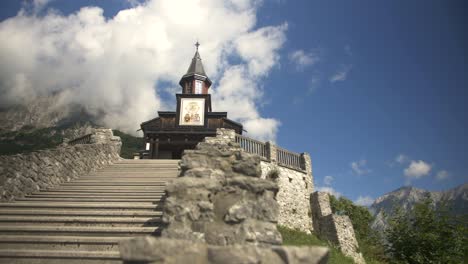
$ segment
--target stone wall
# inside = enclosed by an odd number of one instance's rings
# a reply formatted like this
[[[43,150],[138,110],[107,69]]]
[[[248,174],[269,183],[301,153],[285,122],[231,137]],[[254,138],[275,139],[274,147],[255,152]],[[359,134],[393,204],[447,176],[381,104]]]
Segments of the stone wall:
[[[270,141],[264,143],[256,141],[256,144],[264,144],[264,151],[260,151],[258,146],[249,148],[248,144],[244,151],[254,150],[252,153],[259,153],[262,155],[261,167],[263,179],[273,177],[279,187],[279,191],[277,195],[277,200],[279,204],[279,217],[278,221],[280,225],[310,233],[313,229],[310,205],[310,194],[314,191],[311,159],[309,153],[301,153],[300,158],[295,158],[297,162],[290,166],[280,162],[278,155],[279,147]],[[235,138],[227,136],[227,139],[234,140]],[[241,137],[245,140],[252,140],[245,137]],[[295,154],[296,157],[300,154]]]
[[[336,215],[332,213],[328,193],[322,192],[314,192],[311,196],[311,203],[314,231],[321,239],[327,240],[338,246],[344,255],[351,257],[356,263],[361,264],[366,263],[362,255],[359,251],[359,246],[356,239],[352,223],[348,216],[344,215]]]
[[[310,204],[309,200],[310,195],[313,191],[312,179],[311,174],[278,165],[272,162],[262,161],[261,164],[262,174],[262,178],[268,178],[273,177],[278,184],[279,188],[277,199],[280,208],[279,211],[278,224],[291,228],[300,230],[309,234],[313,229]]]
[[[120,153],[121,145],[120,138],[113,136],[111,129],[96,129],[91,138],[90,144],[81,144],[70,146],[65,144],[54,149],[45,150],[24,154],[20,154],[8,156],[0,156],[0,201],[10,201],[16,198],[20,198],[39,190],[49,188],[99,169],[120,159]]]
[[[231,140],[233,135],[226,130],[219,130],[218,137],[207,137],[192,150],[185,150],[180,161],[180,176],[166,186],[166,200],[163,213],[163,222],[168,225],[162,232],[163,237],[203,242],[209,244],[222,246],[240,244],[269,245],[278,245],[282,243],[281,235],[277,229],[278,213],[278,204],[275,199],[279,187],[275,181],[261,178],[260,157],[241,151],[239,145]]]
[[[203,264],[229,264],[252,263],[281,264],[324,264],[328,263],[328,249],[323,247],[309,247],[303,246],[299,247],[285,246],[262,247],[247,245],[216,246],[203,243],[185,240],[181,240],[162,238],[147,236],[124,241],[120,245],[120,251],[122,259],[128,264],[137,263],[143,264],[148,263],[164,263],[171,264],[180,263]]]
[[[119,249],[125,263],[207,263],[211,264],[264,263],[275,264],[298,263],[328,263],[328,249],[321,247],[297,247],[281,246],[282,238],[277,229],[279,206],[275,198],[278,191],[278,182],[272,178],[261,178],[260,156],[247,153],[241,150],[239,144],[232,140],[235,136],[232,131],[220,129],[215,138],[206,138],[192,150],[185,150],[180,163],[180,175],[166,186],[166,201],[163,211],[163,221],[166,225],[160,237],[141,237],[120,242]]]

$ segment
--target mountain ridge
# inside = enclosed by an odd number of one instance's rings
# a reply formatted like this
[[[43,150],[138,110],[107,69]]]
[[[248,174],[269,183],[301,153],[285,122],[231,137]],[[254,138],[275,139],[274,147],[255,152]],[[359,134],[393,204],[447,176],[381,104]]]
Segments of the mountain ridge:
[[[375,217],[375,219],[371,225],[372,228],[378,231],[384,231],[388,226],[387,218],[391,216],[396,205],[405,211],[409,211],[413,208],[415,204],[421,202],[428,197],[433,201],[433,205],[437,208],[443,206],[447,207],[449,215],[457,216],[468,215],[468,183],[465,183],[458,186],[442,191],[430,191],[410,186],[404,186],[378,197],[370,207],[369,210]]]

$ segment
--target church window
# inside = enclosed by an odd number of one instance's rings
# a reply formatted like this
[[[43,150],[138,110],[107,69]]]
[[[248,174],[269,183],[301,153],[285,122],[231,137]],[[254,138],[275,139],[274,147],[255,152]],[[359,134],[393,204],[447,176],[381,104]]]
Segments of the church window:
[[[195,94],[202,94],[202,81],[196,80],[195,83]]]

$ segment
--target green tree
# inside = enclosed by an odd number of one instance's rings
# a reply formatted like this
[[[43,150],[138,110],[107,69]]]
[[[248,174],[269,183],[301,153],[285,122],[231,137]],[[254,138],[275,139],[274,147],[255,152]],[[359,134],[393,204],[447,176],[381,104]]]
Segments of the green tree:
[[[389,220],[389,228],[385,232],[388,243],[386,245],[386,251],[391,257],[393,262],[398,263],[458,263],[464,263],[468,249],[468,243],[466,235],[466,226],[456,218],[449,216],[446,206],[439,206],[440,209],[435,210],[431,198],[426,198],[423,202],[415,204],[414,208],[408,212],[404,212],[401,208],[396,208]]]

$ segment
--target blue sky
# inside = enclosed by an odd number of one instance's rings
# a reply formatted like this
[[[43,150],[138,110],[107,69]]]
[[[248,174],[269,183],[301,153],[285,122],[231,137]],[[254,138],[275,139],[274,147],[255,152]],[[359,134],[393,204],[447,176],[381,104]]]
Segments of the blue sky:
[[[241,37],[220,38],[221,33],[204,32],[207,27],[191,28],[185,34],[192,40],[200,37],[202,57],[214,83],[215,107],[228,109],[230,116],[249,124],[253,136],[275,139],[278,145],[293,151],[311,153],[316,188],[338,192],[353,200],[365,203],[405,184],[432,190],[443,190],[468,182],[468,163],[466,152],[468,145],[467,133],[468,61],[468,37],[466,31],[468,5],[462,1],[359,1],[295,1],[280,0],[259,2],[239,1],[224,8],[245,9],[238,2],[248,2],[248,11],[256,14],[245,27],[241,19],[230,28],[238,26]],[[136,7],[139,2],[122,0],[100,1],[69,1],[61,0],[26,2],[6,0],[1,3],[0,19],[6,28],[5,18],[14,19],[22,8],[33,21],[54,12],[63,17],[75,14],[84,6],[99,6],[107,20],[114,20],[119,11]],[[188,65],[193,51],[192,41],[186,41],[183,59],[177,58],[182,65],[169,72],[157,72],[161,77],[153,80],[146,75],[139,77],[144,87],[144,81],[157,80],[158,97],[154,101],[157,108],[171,108],[170,94],[176,92],[178,79]],[[243,94],[242,100],[247,100],[246,113],[240,113],[226,97],[233,97],[233,90],[254,87]],[[254,123],[258,123],[271,130],[267,133],[257,132]],[[214,55],[220,48],[211,42],[227,43],[218,57]],[[159,46],[162,40],[157,34],[150,40]],[[233,82],[234,77],[245,77],[245,81]],[[265,50],[252,53],[252,47]],[[236,43],[234,54],[229,43]],[[117,120],[108,115],[104,121]],[[204,1],[195,1],[197,5],[205,5]],[[109,71],[121,71],[109,66]],[[168,47],[167,54],[175,53]],[[69,30],[65,27],[58,30]]]

